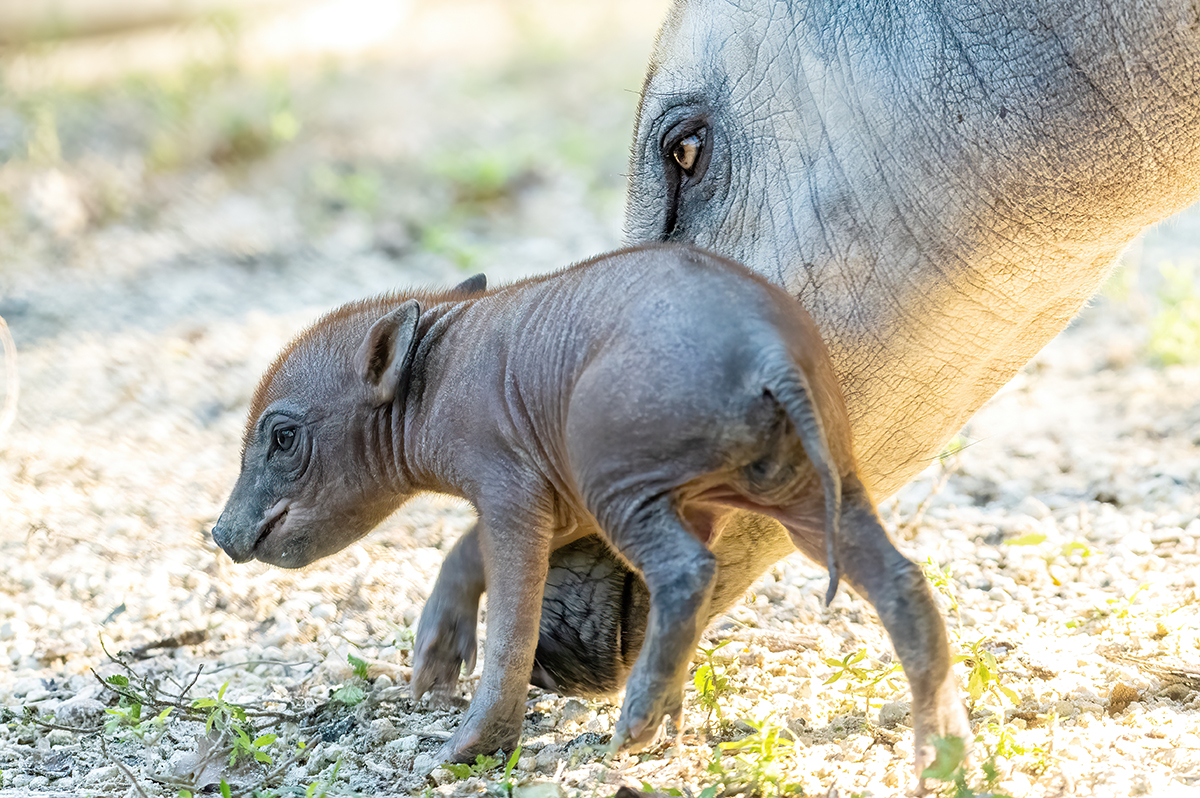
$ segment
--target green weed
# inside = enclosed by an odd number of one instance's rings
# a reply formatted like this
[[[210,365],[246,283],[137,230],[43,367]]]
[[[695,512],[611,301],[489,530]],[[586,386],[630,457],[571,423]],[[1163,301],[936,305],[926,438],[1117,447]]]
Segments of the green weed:
[[[966,757],[966,741],[958,736],[932,737],[931,742],[936,752],[934,761],[922,772],[922,777],[934,779],[947,783],[945,788],[940,793],[943,798],[981,798],[985,796],[992,798],[1008,798],[997,791],[999,780],[999,771],[996,760],[996,753],[989,749],[987,757],[980,767],[983,778],[982,784],[972,785]],[[976,738],[977,743],[983,738]]]
[[[39,166],[53,166],[63,159],[58,131],[57,113],[53,104],[49,102],[41,102],[34,105],[30,114],[31,131],[28,138],[28,160],[33,164]]]
[[[258,99],[251,105],[227,112],[218,139],[209,152],[210,159],[216,164],[226,166],[237,166],[266,157],[281,146],[294,140],[300,132],[300,122],[293,109],[290,90],[282,80],[276,79],[268,88],[266,97]]]
[[[508,147],[491,149],[454,150],[435,157],[431,163],[434,176],[448,182],[451,186],[456,204],[470,208],[479,208],[495,204],[509,198],[524,184],[533,173],[535,160],[532,153],[523,148]]]
[[[480,776],[496,768],[501,764],[501,760],[495,757],[479,754],[473,763],[444,763],[440,766],[458,780],[463,780],[473,776]]]
[[[949,603],[951,609],[961,627],[961,620],[960,607],[955,589],[955,584],[952,577],[952,568],[948,564],[944,569],[935,562],[932,557],[928,557],[921,567],[926,578],[938,592],[945,596]]]
[[[477,755],[474,763],[443,763],[441,767],[451,774],[455,779],[462,780],[475,776],[481,776],[501,766],[502,760],[493,756]],[[489,786],[487,791],[489,795],[497,795],[509,798],[512,794],[515,785],[512,779],[512,774],[520,757],[521,749],[519,744],[504,764],[504,769],[500,779]]]
[[[105,732],[115,736],[124,731],[128,731],[147,744],[155,745],[164,731],[167,718],[175,708],[170,706],[164,708],[148,720],[142,717],[143,704],[133,691],[120,691],[117,707],[104,710],[111,716],[105,725]],[[108,683],[112,686],[129,688],[129,678],[119,674],[108,677]]]
[[[841,680],[845,683],[847,692],[860,695],[864,700],[864,711],[867,718],[871,718],[871,703],[880,693],[881,686],[889,692],[898,689],[899,681],[902,671],[900,663],[895,660],[885,664],[874,665],[867,661],[867,652],[865,648],[851,653],[840,659],[831,657],[824,659],[825,664],[835,669],[833,673],[823,684],[829,685]]]
[[[725,640],[711,648],[699,647],[698,651],[705,659],[696,669],[693,680],[697,695],[697,702],[706,712],[705,727],[709,727],[714,713],[722,721],[721,701],[730,691],[730,680],[727,674],[729,661],[723,661],[714,655],[717,651],[727,645],[731,641]]]
[[[205,725],[206,735],[215,729],[226,737],[230,746],[229,765],[232,767],[243,761],[252,760],[271,765],[274,761],[263,749],[273,743],[277,738],[275,734],[255,735],[253,726],[248,718],[245,707],[225,700],[224,696],[229,683],[225,682],[219,689],[216,698],[204,698],[195,700],[192,705],[195,709],[206,710]]]
[[[757,730],[748,737],[735,741],[721,743],[713,749],[713,759],[706,770],[714,778],[699,794],[698,798],[715,798],[732,795],[756,796],[760,798],[778,798],[804,795],[801,785],[786,780],[787,767],[794,759],[794,744],[787,731],[767,720],[749,724]]]
[[[423,249],[451,261],[460,270],[467,271],[472,270],[483,257],[484,251],[482,247],[469,243],[455,226],[444,224],[431,224],[422,228],[420,235],[420,244]]]
[[[1097,552],[1085,542],[1080,540],[1066,542],[1059,545],[1046,547],[1041,550],[1040,555],[1046,567],[1048,575],[1056,586],[1061,586],[1062,582],[1055,574],[1056,569],[1050,567],[1055,564],[1074,565],[1080,573],[1087,562],[1087,559]],[[1018,537],[1004,541],[1007,546],[1036,547],[1044,545],[1048,539],[1045,533],[1038,531],[1030,531]]]
[[[352,666],[353,670],[355,676],[364,681],[368,680],[368,670],[366,661],[351,654],[347,654],[348,663]]]
[[[334,690],[331,695],[332,700],[347,706],[354,706],[365,700],[368,695],[365,688],[368,678],[367,662],[351,654],[347,654],[347,661],[352,667],[354,676]]]
[[[969,669],[967,693],[973,707],[986,694],[992,696],[1001,707],[1006,700],[1019,705],[1020,699],[1016,692],[1001,683],[1002,673],[995,655],[984,646],[987,638],[982,638],[967,645],[967,652],[956,655],[955,662],[965,662]]]
[[[1148,587],[1148,583],[1143,583],[1127,596],[1120,596],[1106,599],[1104,604],[1092,608],[1081,617],[1067,622],[1067,627],[1073,629],[1082,627],[1090,622],[1103,619],[1126,620],[1132,617],[1134,613],[1134,606],[1137,596]]]

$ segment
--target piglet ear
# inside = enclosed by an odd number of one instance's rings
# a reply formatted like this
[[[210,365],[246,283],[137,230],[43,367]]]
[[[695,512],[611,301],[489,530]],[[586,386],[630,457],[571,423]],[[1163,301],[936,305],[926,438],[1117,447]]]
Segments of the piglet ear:
[[[377,406],[393,401],[405,381],[417,340],[416,330],[421,311],[419,303],[414,299],[410,299],[374,323],[356,354],[356,367],[366,385],[370,399]]]
[[[463,281],[452,289],[454,293],[465,294],[469,296],[484,293],[487,289],[487,279],[485,273],[479,273]]]

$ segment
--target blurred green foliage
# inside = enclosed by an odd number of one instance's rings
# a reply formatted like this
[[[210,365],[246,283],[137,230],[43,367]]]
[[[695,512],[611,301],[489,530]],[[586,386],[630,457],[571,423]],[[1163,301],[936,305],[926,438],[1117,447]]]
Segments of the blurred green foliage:
[[[1147,352],[1155,361],[1163,365],[1192,364],[1200,363],[1200,267],[1195,263],[1185,263],[1177,264],[1165,262],[1159,267],[1162,282],[1157,291],[1158,310],[1150,320]]]

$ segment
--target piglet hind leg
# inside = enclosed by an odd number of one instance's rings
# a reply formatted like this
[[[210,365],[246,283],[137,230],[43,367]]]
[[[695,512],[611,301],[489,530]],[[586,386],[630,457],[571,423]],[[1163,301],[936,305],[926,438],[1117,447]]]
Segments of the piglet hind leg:
[[[924,791],[923,771],[934,760],[934,750],[930,740],[936,736],[958,736],[968,744],[973,738],[952,668],[945,623],[935,603],[927,581],[919,567],[902,555],[890,541],[867,494],[858,481],[852,477],[844,483],[842,513],[835,547],[843,578],[871,603],[890,637],[908,679],[913,700],[915,769],[920,791]],[[804,552],[821,562],[824,551],[822,542],[808,540],[793,532],[793,539]]]
[[[499,517],[480,506],[481,520],[476,527],[478,551],[482,558],[488,601],[484,665],[478,686],[470,704],[456,731],[438,752],[441,761],[470,762],[479,754],[491,754],[499,750],[511,753],[519,740],[526,696],[537,643],[541,605],[550,549],[550,529],[542,520],[523,513]]]
[[[627,681],[624,701],[611,748],[639,750],[653,739],[664,716],[671,716],[680,728],[682,721],[682,695],[690,661],[706,622],[716,574],[716,560],[709,550],[683,527],[667,499],[643,507],[643,511],[627,521],[606,530],[613,545],[642,575],[650,594],[650,603],[644,642]]]
[[[428,691],[440,694],[450,693],[455,687],[463,667],[469,672],[475,667],[477,649],[476,632],[480,599],[484,589],[484,569],[479,549],[477,524],[460,538],[444,560],[433,589],[422,611],[415,638],[412,686],[414,697],[419,698]]]

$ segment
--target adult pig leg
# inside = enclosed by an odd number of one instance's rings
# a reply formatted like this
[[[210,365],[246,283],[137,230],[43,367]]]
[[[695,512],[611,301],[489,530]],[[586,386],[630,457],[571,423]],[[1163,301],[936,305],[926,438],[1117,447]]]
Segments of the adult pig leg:
[[[638,507],[638,511],[614,524],[601,520],[613,545],[641,573],[650,592],[650,605],[644,643],[627,682],[624,702],[612,742],[614,748],[628,747],[637,750],[653,738],[664,715],[670,715],[680,727],[682,722],[682,691],[690,660],[708,619],[708,608],[715,579],[716,561],[711,552],[682,526],[666,496],[653,501],[618,502],[623,505]]]
[[[912,691],[916,756],[915,767],[918,780],[934,757],[930,737],[955,735],[967,742],[973,739],[952,669],[946,627],[921,569],[901,554],[890,541],[865,490],[855,478],[844,481],[843,509],[836,548],[843,578],[873,605],[899,657]],[[793,531],[793,539],[802,551],[817,562],[825,561],[824,535],[818,531],[799,529]]]
[[[474,669],[477,651],[476,630],[480,598],[485,586],[484,568],[479,547],[478,522],[457,541],[443,562],[433,589],[422,611],[415,639],[412,683],[413,695],[418,698],[431,689],[440,693],[448,693],[454,689],[464,664],[467,672]]]
[[[479,754],[490,754],[499,749],[512,752],[519,740],[525,700],[536,647],[544,582],[547,576],[551,534],[549,521],[522,509],[547,503],[513,497],[494,504],[480,504],[481,519],[475,530],[484,570],[488,604],[484,666],[478,686],[461,724],[437,754],[442,761],[470,762]]]

